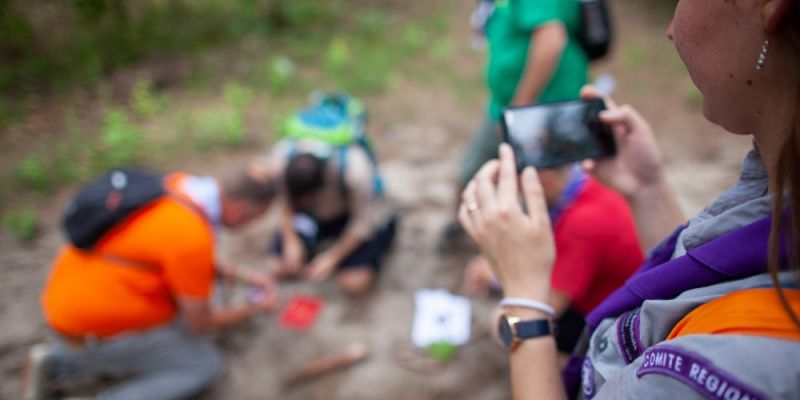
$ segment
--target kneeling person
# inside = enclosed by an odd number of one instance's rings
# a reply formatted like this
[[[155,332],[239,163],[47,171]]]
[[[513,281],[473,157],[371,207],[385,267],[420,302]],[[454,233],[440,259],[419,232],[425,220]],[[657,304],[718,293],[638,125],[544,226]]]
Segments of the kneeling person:
[[[381,193],[382,189],[374,163],[365,149],[357,143],[334,151],[327,157],[297,151],[294,141],[289,140],[276,145],[270,158],[272,176],[283,178],[283,187],[286,199],[280,234],[272,245],[269,265],[274,266],[278,275],[284,277],[302,275],[311,280],[320,281],[335,273],[337,282],[346,295],[360,295],[371,287],[379,270],[382,258],[392,243],[396,228],[396,216]]]
[[[272,309],[276,300],[276,289],[268,278],[249,282],[263,287],[265,295],[244,306],[220,309],[211,306],[210,298],[215,272],[215,237],[218,227],[237,228],[262,215],[272,202],[275,190],[271,185],[258,181],[242,172],[220,180],[183,174],[168,174],[163,181],[153,175],[152,186],[166,188],[166,194],[146,203],[120,222],[116,223],[87,250],[79,244],[66,244],[55,261],[42,296],[42,303],[46,320],[53,333],[54,343],[46,362],[33,369],[41,382],[42,373],[66,382],[99,376],[122,379],[121,383],[99,394],[102,399],[179,399],[188,397],[210,385],[222,370],[222,361],[213,346],[201,337],[200,333],[239,322],[260,311]],[[143,195],[140,189],[134,193],[131,173],[114,172],[108,176],[111,185],[126,187],[123,193],[111,191],[104,203],[110,214],[128,199]],[[26,388],[26,398],[36,398],[37,387]]]

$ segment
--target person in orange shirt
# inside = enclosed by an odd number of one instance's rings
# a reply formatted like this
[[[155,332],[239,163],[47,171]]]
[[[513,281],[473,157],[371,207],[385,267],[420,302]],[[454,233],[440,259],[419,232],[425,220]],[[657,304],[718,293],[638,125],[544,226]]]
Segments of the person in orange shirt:
[[[257,179],[243,170],[220,179],[173,173],[163,179],[168,194],[142,207],[109,230],[90,251],[81,250],[71,244],[65,245],[55,260],[42,296],[43,312],[55,339],[47,352],[32,350],[33,361],[39,361],[37,371],[59,381],[74,381],[90,376],[109,376],[122,379],[120,383],[100,393],[99,398],[120,399],[180,399],[193,395],[210,385],[222,371],[222,361],[212,345],[201,337],[201,333],[240,322],[261,311],[271,311],[277,300],[277,289],[270,279],[257,273],[237,276],[254,287],[250,303],[240,307],[218,308],[212,306],[210,299],[216,270],[225,275],[238,275],[230,268],[217,268],[214,257],[215,237],[220,227],[237,228],[265,213],[275,194],[273,186]],[[33,387],[29,392],[40,392],[25,396],[33,399],[42,393]],[[44,376],[34,376],[29,381],[48,381]]]

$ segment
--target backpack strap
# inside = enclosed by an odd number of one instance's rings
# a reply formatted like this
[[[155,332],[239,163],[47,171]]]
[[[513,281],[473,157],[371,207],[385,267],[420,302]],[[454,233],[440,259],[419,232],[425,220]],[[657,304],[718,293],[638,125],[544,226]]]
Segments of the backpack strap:
[[[383,179],[377,167],[377,163],[374,155],[368,147],[364,147],[364,144],[359,144],[365,151],[370,162],[373,172],[373,187],[374,185],[373,196],[376,199],[381,199],[385,197],[385,189]],[[342,193],[346,196],[348,195],[348,191],[346,183],[346,175],[348,147],[347,146],[337,147],[337,153],[339,164],[339,182]]]
[[[345,196],[349,195],[346,183],[346,173],[348,158],[347,160],[348,150],[347,146],[341,146],[337,148],[339,168],[339,183],[340,189]]]
[[[98,255],[110,263],[144,270],[151,272],[157,272],[161,269],[159,264],[120,256],[98,250],[92,250],[90,253]]]
[[[781,302],[777,292],[774,288],[756,288],[736,291],[715,299],[696,308],[677,323],[667,338],[668,340],[684,336],[698,334],[736,334],[769,337],[789,340],[800,341],[800,330],[788,316]],[[783,288],[783,292],[791,307],[796,314],[800,314],[800,290]]]
[[[188,195],[180,191],[181,182],[186,178],[190,177],[189,173],[179,172],[172,172],[174,173],[167,174],[164,179],[164,185],[166,193],[166,197],[183,206],[197,215],[208,221],[209,217],[199,204],[198,204]]]
[[[198,205],[188,196],[178,191],[177,186],[179,181],[189,175],[185,173],[173,173],[164,176],[164,186],[166,193],[162,198],[168,198],[199,216],[204,220],[208,220],[208,217],[199,205]],[[77,249],[88,254],[95,254],[101,257],[110,263],[155,272],[160,271],[160,265],[155,263],[122,256],[96,249],[88,250]],[[134,215],[144,210],[138,210]]]

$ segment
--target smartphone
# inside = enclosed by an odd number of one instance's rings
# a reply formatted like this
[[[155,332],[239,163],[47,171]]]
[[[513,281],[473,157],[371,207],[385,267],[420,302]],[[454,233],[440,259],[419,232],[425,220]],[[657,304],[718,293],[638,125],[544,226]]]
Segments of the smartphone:
[[[587,100],[581,100],[510,107],[503,110],[501,121],[503,130],[503,140],[513,147],[519,172],[528,165],[538,168],[551,168],[587,159],[598,159],[613,156],[616,152],[616,146],[610,127],[599,120],[599,112],[606,109],[604,101],[599,98]]]

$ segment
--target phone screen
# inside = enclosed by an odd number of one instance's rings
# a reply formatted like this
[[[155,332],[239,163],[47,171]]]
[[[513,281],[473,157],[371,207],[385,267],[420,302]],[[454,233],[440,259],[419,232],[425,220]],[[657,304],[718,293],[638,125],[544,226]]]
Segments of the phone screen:
[[[616,148],[610,128],[599,120],[598,113],[606,108],[602,99],[591,99],[565,102],[506,108],[501,116],[505,140],[514,149],[517,166],[520,171],[528,165],[538,168],[549,168],[587,159],[597,159],[615,155]]]

